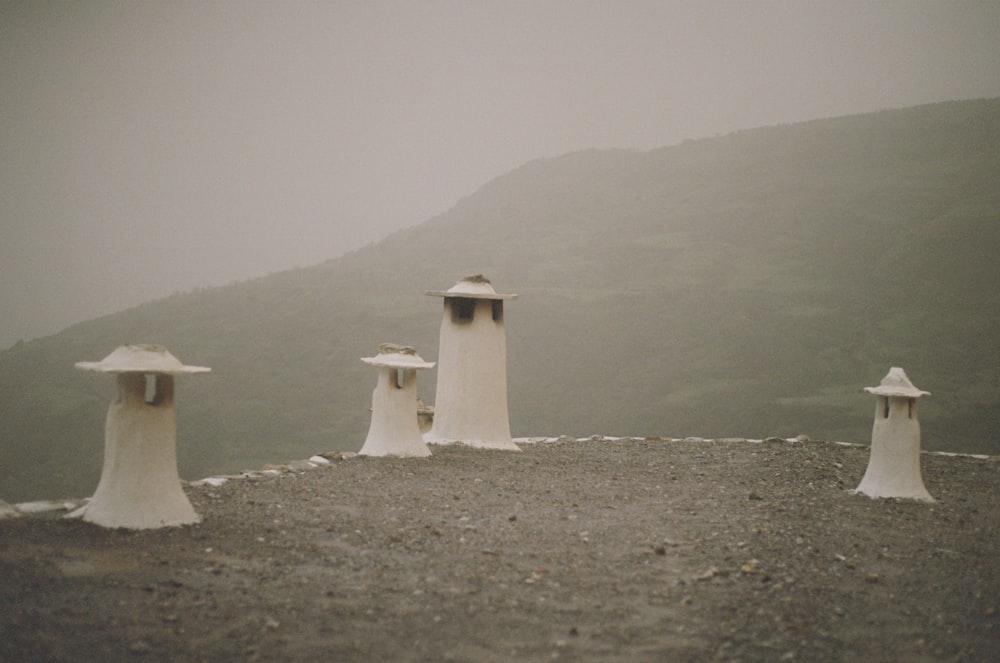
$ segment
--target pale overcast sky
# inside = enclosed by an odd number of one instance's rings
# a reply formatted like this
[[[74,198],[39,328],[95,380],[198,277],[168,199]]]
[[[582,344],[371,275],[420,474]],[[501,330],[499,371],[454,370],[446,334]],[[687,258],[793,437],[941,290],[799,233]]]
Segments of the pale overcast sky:
[[[315,263],[438,214],[491,179],[530,160],[593,147],[652,148],[745,128],[955,99],[1000,97],[1000,2],[928,1],[603,1],[266,1],[0,2],[0,348],[160,296]]]

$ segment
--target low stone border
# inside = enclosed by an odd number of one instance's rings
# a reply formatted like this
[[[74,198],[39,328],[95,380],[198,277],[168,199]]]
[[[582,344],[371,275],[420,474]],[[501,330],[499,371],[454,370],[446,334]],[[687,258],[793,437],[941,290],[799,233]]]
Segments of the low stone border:
[[[697,443],[747,443],[752,444],[775,443],[801,444],[811,442],[857,448],[869,448],[870,444],[840,441],[811,440],[807,435],[801,435],[791,438],[768,437],[763,439],[747,438],[713,438],[693,437],[677,438],[656,436],[644,437],[622,437],[595,435],[583,438],[576,438],[566,435],[556,437],[537,437],[515,438],[515,443],[519,444],[553,443],[564,443],[582,441],[601,441],[612,442],[624,440],[648,440],[653,441]],[[951,457],[963,457],[981,460],[1000,461],[1000,455],[978,454],[970,454],[954,452],[922,450],[921,454]]]
[[[839,441],[814,441],[804,434],[791,438],[769,437],[760,439],[750,438],[714,438],[692,437],[678,438],[655,436],[639,437],[594,435],[582,438],[565,435],[554,437],[544,436],[513,438],[517,445],[544,444],[560,444],[585,441],[610,442],[641,440],[696,444],[700,443],[803,444],[808,442],[858,448],[869,448],[868,444]],[[305,460],[292,461],[284,464],[266,465],[259,470],[249,470],[234,474],[212,476],[184,483],[192,488],[217,487],[231,480],[252,480],[292,473],[300,473],[326,466],[333,462],[356,458],[357,454],[353,452],[328,452],[314,455]],[[67,517],[74,517],[89,501],[90,497],[34,501],[12,504],[0,500],[0,520],[27,515],[37,515],[59,511],[67,511]],[[1000,461],[1000,456],[984,454],[968,454],[953,452],[924,450],[922,454],[950,457],[962,457],[995,462]]]

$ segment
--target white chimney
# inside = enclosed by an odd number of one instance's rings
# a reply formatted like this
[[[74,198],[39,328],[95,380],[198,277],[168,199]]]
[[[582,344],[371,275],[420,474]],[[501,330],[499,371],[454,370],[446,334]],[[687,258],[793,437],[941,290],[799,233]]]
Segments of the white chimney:
[[[923,484],[920,466],[920,429],[917,413],[916,401],[919,397],[931,393],[915,388],[902,368],[893,367],[877,387],[866,387],[865,391],[878,396],[873,427],[869,465],[862,480],[855,492],[874,498],[888,497],[913,499],[930,502],[934,501]]]
[[[444,312],[440,334],[437,384],[433,425],[425,437],[428,442],[441,444],[460,443],[480,448],[520,451],[511,436],[508,415],[506,369],[506,343],[502,301],[517,298],[515,294],[497,294],[487,278],[479,275],[464,278],[447,291],[428,291],[427,295],[444,297]]]
[[[418,419],[418,405],[416,381],[417,369],[433,368],[434,363],[426,362],[418,355],[413,347],[390,344],[381,344],[377,356],[362,358],[363,362],[379,368],[378,381],[372,395],[372,413],[369,431],[358,455],[424,457],[432,455],[421,435]]]
[[[118,396],[111,401],[106,418],[104,459],[101,477],[96,492],[83,510],[83,519],[101,526],[115,528],[147,529],[196,523],[200,520],[182,489],[177,470],[176,453],[176,416],[174,398],[174,375],[208,372],[210,368],[184,365],[163,347],[150,345],[126,345],[120,347],[99,362],[78,362],[75,368],[117,374]]]

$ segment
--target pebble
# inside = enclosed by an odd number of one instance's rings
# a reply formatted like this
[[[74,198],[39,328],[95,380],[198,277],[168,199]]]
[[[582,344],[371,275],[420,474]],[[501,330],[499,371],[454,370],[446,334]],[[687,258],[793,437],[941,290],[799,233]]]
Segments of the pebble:
[[[136,641],[130,644],[129,649],[129,653],[136,655],[143,655],[148,654],[151,650],[151,646],[144,641]]]

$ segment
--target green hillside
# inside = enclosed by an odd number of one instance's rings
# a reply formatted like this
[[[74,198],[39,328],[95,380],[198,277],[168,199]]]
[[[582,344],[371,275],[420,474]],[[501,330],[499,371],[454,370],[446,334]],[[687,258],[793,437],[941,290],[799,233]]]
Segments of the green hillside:
[[[934,393],[920,403],[924,448],[1000,454],[1000,267],[1000,100],[956,102],[753,130],[649,151],[587,151],[529,163],[485,185],[446,213],[368,247],[319,265],[220,288],[181,294],[89,322],[0,353],[0,497],[9,500],[90,494],[99,476],[105,412],[114,379],[73,370],[74,361],[99,359],[124,342],[163,343],[185,363],[212,366],[213,374],[179,379],[178,458],[185,479],[242,469],[330,450],[357,450],[365,438],[374,372],[359,361],[384,341],[413,344],[428,361],[436,359],[441,300],[424,296],[425,289],[445,289],[465,274],[485,273],[499,291],[520,293],[506,308],[511,426],[515,436],[562,434],[748,436],[809,434],[813,438],[868,442],[875,399],[859,390],[877,383],[891,365],[903,366],[917,386]],[[421,373],[421,396],[432,403],[435,373]]]

